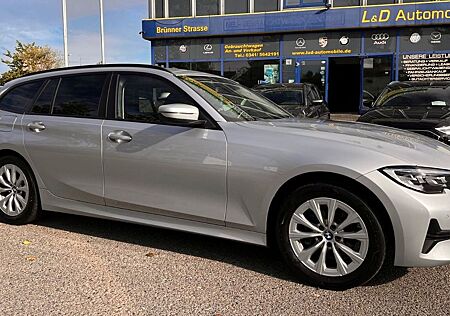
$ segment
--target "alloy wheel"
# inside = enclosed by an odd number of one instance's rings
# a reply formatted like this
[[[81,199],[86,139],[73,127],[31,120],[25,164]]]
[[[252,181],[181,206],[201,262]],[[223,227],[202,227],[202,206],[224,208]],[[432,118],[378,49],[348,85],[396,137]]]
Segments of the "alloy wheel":
[[[29,184],[23,171],[17,166],[13,164],[7,164],[0,168],[0,208],[2,212],[9,216],[18,216],[24,211],[28,203],[29,195]]]
[[[336,199],[323,197],[311,199],[305,202],[296,209],[291,218],[289,225],[289,238],[292,249],[295,255],[302,264],[319,275],[331,277],[339,277],[347,275],[356,270],[364,261],[368,251],[369,243],[369,237],[367,229],[362,219],[356,211],[351,207],[343,202]]]

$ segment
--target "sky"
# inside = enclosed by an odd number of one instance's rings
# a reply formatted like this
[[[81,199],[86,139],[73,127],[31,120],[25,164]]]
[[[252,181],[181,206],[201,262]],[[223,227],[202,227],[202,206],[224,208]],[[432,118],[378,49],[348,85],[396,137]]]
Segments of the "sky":
[[[63,0],[1,0],[0,19],[0,50],[1,56],[7,50],[14,50],[16,40],[26,43],[34,42],[38,45],[47,46],[55,49],[63,56],[62,2]],[[148,18],[148,0],[104,0],[105,54],[106,63],[128,62],[133,63],[150,63],[150,44],[140,36],[142,18]],[[69,65],[74,65],[98,63],[101,59],[100,45],[99,0],[67,0]],[[8,68],[1,62],[0,67],[0,74]]]

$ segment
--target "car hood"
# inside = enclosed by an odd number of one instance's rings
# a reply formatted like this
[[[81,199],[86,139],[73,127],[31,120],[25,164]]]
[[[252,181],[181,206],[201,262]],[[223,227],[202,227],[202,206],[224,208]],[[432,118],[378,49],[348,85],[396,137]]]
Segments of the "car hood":
[[[239,122],[240,125],[273,133],[302,136],[299,140],[308,143],[305,145],[316,146],[329,146],[338,150],[343,150],[344,144],[356,157],[358,154],[358,149],[364,149],[372,151],[376,155],[380,155],[389,156],[404,164],[443,168],[450,169],[450,146],[430,138],[417,134],[397,129],[365,123],[328,121],[309,119],[284,119],[282,120]]]

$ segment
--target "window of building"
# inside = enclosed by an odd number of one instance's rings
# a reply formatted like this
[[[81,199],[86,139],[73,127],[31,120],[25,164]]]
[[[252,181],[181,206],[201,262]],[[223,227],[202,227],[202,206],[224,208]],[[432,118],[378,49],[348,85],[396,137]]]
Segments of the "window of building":
[[[371,5],[388,4],[393,4],[397,3],[397,0],[367,0],[367,5]]]
[[[48,114],[51,112],[51,108],[53,101],[55,93],[59,80],[60,79],[53,79],[48,82],[35,102],[31,111],[31,113],[36,114]]]
[[[333,0],[333,7],[340,7],[355,6],[359,6],[360,4],[360,0]]]
[[[164,18],[165,16],[165,0],[155,0],[155,18]]]
[[[254,3],[254,11],[257,12],[263,12],[276,11],[280,9],[279,7],[280,1],[278,0],[255,0]]]
[[[3,97],[0,101],[0,110],[12,112],[17,113],[23,113],[27,107],[31,104],[35,96],[42,84],[42,81],[38,81],[22,85],[14,88]]]
[[[272,60],[243,60],[227,62],[224,62],[224,76],[233,80],[237,81],[242,84],[250,88],[255,86],[259,84],[272,83],[279,83],[279,59]]]
[[[100,74],[91,75],[75,76],[62,78],[57,94],[53,110],[53,115],[58,115],[80,117],[97,117],[99,111],[100,101],[106,75]]]
[[[169,67],[177,68],[181,69],[185,69],[204,72],[213,74],[217,75],[221,75],[221,63],[219,62],[178,62],[172,63],[172,61],[169,65]]]
[[[307,6],[316,6],[325,4],[326,0],[284,0],[285,2],[284,8],[293,8]]]
[[[247,0],[238,0],[240,1],[234,0],[224,0],[225,2],[225,14],[247,13],[249,12],[249,1]]]
[[[218,15],[220,14],[220,0],[197,0],[196,3],[196,14],[197,16]]]
[[[192,9],[191,0],[169,0],[169,6],[168,4],[169,10],[169,17],[187,17],[192,16]]]
[[[165,80],[150,76],[136,75],[120,75],[117,101],[118,107],[116,111],[116,118],[123,119],[130,121],[152,123],[160,123],[158,112],[158,108],[162,105],[178,103],[194,105],[189,96]]]

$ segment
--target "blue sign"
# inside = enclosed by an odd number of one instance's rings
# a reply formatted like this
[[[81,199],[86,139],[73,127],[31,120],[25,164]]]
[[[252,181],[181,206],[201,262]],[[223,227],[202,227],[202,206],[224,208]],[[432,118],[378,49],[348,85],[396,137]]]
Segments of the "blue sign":
[[[341,29],[355,29],[379,27],[406,26],[420,26],[440,24],[450,24],[450,2],[403,4],[381,6],[323,9],[314,8],[297,11],[286,11],[252,14],[216,16],[193,18],[148,20],[144,20],[142,24],[143,31],[142,37],[149,40],[169,38],[203,37],[235,35],[242,35],[289,32]]]

